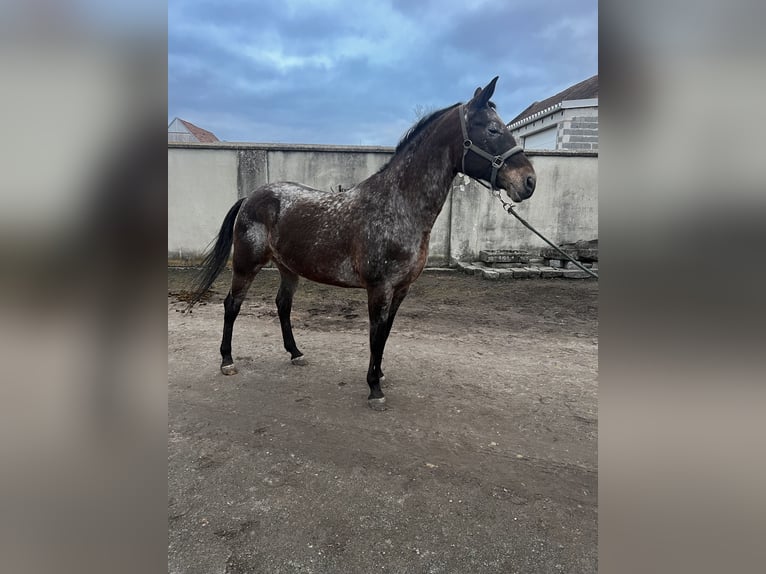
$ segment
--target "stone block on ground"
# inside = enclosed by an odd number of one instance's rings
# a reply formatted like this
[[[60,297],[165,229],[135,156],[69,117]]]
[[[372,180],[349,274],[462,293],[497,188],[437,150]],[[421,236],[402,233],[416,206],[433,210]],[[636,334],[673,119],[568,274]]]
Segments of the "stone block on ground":
[[[456,269],[459,271],[464,272],[462,273],[472,274],[472,272],[469,273],[469,269],[471,266],[471,264],[467,262],[463,261],[457,261],[455,265]]]
[[[577,268],[572,269],[565,269],[561,270],[563,277],[569,279],[584,279],[592,277],[588,273]]]
[[[549,247],[541,250],[541,256],[545,259],[561,259],[562,257],[561,253],[557,250],[553,248]],[[560,246],[562,250],[570,256],[570,257],[577,258],[578,250],[571,246]]]
[[[528,263],[530,258],[529,253],[521,250],[482,250],[479,255],[481,261],[488,264],[507,263]]]
[[[567,269],[579,269],[575,263],[571,261],[567,260],[563,262],[564,264],[564,268]],[[582,262],[581,265],[585,266]]]
[[[490,280],[498,280],[500,276],[499,272],[498,271],[486,268],[485,268],[481,270],[481,272],[482,278]]]
[[[598,261],[598,249],[578,249],[577,253],[578,253],[577,257],[576,257],[579,261],[590,262]]]
[[[554,268],[550,266],[543,266],[539,268],[540,270],[540,274],[542,278],[548,278],[561,277],[563,270]]]
[[[529,273],[529,277],[539,277],[540,275],[540,269],[536,267],[524,267],[528,272]]]
[[[594,262],[598,261],[598,239],[586,241],[583,240],[574,242],[560,244],[559,247],[570,256],[575,259],[582,262]],[[561,259],[561,255],[558,251],[552,248],[545,248],[541,250],[541,256],[547,259]]]
[[[530,276],[528,270],[524,268],[518,267],[514,267],[516,268],[511,268],[510,270],[514,279],[527,278]]]

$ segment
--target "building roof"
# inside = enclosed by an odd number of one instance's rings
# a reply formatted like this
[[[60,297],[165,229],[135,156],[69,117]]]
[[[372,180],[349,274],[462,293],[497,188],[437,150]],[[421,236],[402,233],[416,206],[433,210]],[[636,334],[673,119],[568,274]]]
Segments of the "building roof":
[[[592,77],[578,83],[542,101],[538,101],[533,103],[507,124],[514,124],[528,117],[532,116],[557,105],[564,101],[573,100],[580,100],[598,98],[599,85],[598,74]]]
[[[209,143],[221,141],[213,133],[209,131],[199,127],[187,121],[180,118],[176,118],[182,123],[197,140],[201,143]]]

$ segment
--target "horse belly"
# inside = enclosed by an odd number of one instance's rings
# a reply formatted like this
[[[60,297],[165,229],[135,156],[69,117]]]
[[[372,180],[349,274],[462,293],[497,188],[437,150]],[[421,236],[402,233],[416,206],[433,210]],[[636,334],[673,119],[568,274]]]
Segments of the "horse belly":
[[[305,218],[283,218],[278,227],[279,231],[272,244],[273,257],[277,262],[300,276],[316,282],[345,287],[361,287],[362,283],[359,275],[357,261],[357,242],[348,234],[342,234],[338,228],[329,229],[322,221]]]
[[[298,275],[307,279],[320,283],[343,287],[362,287],[359,275],[349,257],[341,258],[305,258],[281,252],[276,252],[274,257],[279,263]]]

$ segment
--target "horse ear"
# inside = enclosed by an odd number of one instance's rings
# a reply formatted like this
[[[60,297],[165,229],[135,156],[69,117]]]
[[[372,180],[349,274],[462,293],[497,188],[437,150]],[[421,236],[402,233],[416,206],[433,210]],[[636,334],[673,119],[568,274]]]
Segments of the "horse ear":
[[[477,87],[477,89],[471,102],[470,101],[471,106],[478,108],[485,106],[490,100],[494,92],[496,83],[499,77],[500,76],[496,76],[482,89]]]

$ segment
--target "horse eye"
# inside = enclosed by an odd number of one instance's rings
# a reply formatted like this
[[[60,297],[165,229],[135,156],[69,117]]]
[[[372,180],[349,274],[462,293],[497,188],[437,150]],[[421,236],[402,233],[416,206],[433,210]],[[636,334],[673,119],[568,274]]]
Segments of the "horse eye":
[[[494,135],[498,135],[502,132],[501,131],[494,127],[490,127],[488,131],[489,131],[490,134]]]

